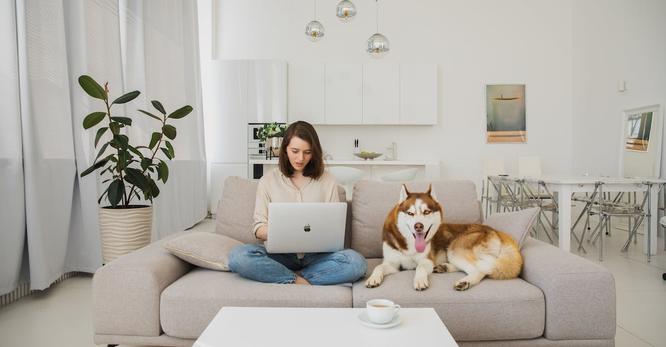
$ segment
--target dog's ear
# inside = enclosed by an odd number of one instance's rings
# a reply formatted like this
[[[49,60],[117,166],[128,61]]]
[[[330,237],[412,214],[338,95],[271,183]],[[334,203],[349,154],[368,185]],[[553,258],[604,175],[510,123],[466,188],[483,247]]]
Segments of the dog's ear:
[[[401,203],[405,201],[410,193],[409,192],[405,184],[404,183],[401,187],[400,198],[399,202]]]
[[[432,183],[430,183],[428,189],[426,193],[434,200],[437,201],[437,200],[436,196],[432,190]]]

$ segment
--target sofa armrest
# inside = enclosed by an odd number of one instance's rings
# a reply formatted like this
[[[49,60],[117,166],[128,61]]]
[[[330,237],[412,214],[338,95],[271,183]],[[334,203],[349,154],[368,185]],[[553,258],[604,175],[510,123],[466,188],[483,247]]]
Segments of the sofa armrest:
[[[145,336],[157,336],[161,335],[160,316],[160,299],[163,289],[171,284],[190,270],[191,265],[170,254],[163,246],[164,242],[180,234],[178,233],[149,245],[141,249],[122,256],[97,270],[93,278],[93,322],[95,334]]]
[[[546,323],[543,337],[554,340],[577,339],[607,339],[614,338],[616,327],[616,295],[614,278],[610,272],[601,266],[576,255],[561,250],[551,245],[528,237],[522,249],[524,260],[524,265],[521,277],[526,281],[540,288],[544,293],[546,308]]]

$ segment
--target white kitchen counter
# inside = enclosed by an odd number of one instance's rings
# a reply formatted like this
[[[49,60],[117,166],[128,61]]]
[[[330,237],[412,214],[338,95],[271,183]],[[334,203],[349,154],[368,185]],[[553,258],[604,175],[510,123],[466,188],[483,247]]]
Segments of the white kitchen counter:
[[[411,161],[389,160],[325,160],[326,165],[351,165],[349,166],[358,165],[381,166],[419,166],[438,165],[438,162],[434,161],[417,161],[419,160]],[[276,158],[272,160],[250,160],[248,164],[258,164],[277,165],[278,161]]]
[[[440,180],[440,166],[438,161],[414,160],[407,161],[395,160],[355,160],[325,160],[325,165],[336,166],[357,166],[367,172],[363,179],[378,180],[384,174],[403,169],[407,167],[421,167],[422,169],[417,176],[417,180]],[[250,160],[248,164],[253,165],[277,166],[278,162],[277,158],[272,160]]]

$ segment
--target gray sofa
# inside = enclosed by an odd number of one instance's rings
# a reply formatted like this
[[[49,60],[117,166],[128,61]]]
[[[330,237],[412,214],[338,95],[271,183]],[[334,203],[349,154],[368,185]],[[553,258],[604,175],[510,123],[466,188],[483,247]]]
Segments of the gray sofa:
[[[370,298],[389,298],[404,307],[433,307],[461,346],[613,346],[616,326],[615,284],[613,276],[601,266],[530,237],[523,245],[524,267],[520,278],[506,281],[485,280],[468,291],[460,292],[453,290],[453,284],[463,273],[431,274],[431,287],[421,293],[412,288],[413,271],[405,271],[389,276],[379,288],[367,289],[361,280],[352,285],[310,286],[267,284],[250,281],[228,272],[220,272],[196,268],[172,255],[161,246],[174,235],[119,258],[98,270],[93,277],[94,340],[96,344],[132,344],[166,346],[190,346],[222,306],[254,306],[363,307]],[[381,260],[381,228],[387,212],[398,200],[400,184],[364,181],[356,183],[348,217],[348,244],[368,259],[368,275]],[[225,183],[224,193],[218,209],[216,231],[245,242],[255,242],[250,232],[256,182],[237,178],[229,178]],[[445,210],[445,217],[448,222],[481,222],[482,217],[474,184],[468,181],[442,181],[433,183],[433,189]],[[412,190],[424,189],[426,184],[416,182],[409,185]]]

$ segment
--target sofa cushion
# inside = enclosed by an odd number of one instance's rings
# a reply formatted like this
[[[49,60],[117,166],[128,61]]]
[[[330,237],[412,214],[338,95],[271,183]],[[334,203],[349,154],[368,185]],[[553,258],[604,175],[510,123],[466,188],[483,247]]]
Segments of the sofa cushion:
[[[352,224],[351,247],[368,258],[382,257],[382,229],[386,216],[399,200],[401,183],[369,181],[359,181],[354,186],[352,206]],[[432,181],[433,193],[444,209],[444,218],[447,223],[480,223],[482,219],[475,186],[471,181]],[[426,191],[430,182],[411,182],[406,184],[410,191],[419,192]]]
[[[160,304],[160,318],[162,329],[167,335],[180,338],[193,339],[198,337],[220,309],[224,306],[276,307],[351,307],[352,299],[352,291],[350,287],[342,285],[322,286],[309,286],[261,283],[245,279],[234,273],[213,271],[199,268],[195,268],[165,289],[162,293]]]
[[[258,180],[254,180],[246,179],[234,176],[230,176],[225,181],[222,197],[219,202],[216,215],[216,232],[230,237],[244,243],[253,243],[257,241],[252,232],[253,218]],[[338,186],[338,194],[341,201],[346,201],[346,194],[343,186]]]
[[[244,243],[251,243],[256,241],[252,232],[254,205],[255,207],[256,190],[258,185],[258,181],[231,176],[226,179],[224,184],[223,195],[219,202],[216,217],[216,232],[230,237]]]
[[[483,223],[497,230],[502,231],[512,236],[521,248],[530,229],[538,217],[540,208],[536,207],[517,211],[504,213],[495,213],[489,216]]]
[[[228,262],[228,254],[230,250],[243,243],[227,236],[209,232],[187,232],[166,242],[164,246],[169,252],[181,259],[197,266],[214,270],[223,271],[229,271]]]
[[[378,298],[390,299],[403,307],[433,307],[447,327],[456,341],[464,341],[524,339],[542,336],[545,324],[545,302],[542,290],[521,279],[503,280],[485,279],[475,286],[466,291],[460,292],[453,289],[453,283],[466,275],[462,273],[430,274],[430,288],[420,292],[413,289],[414,270],[403,271],[387,276],[378,288],[366,288],[363,281],[356,282],[353,287],[353,307],[364,307],[368,300]],[[368,276],[379,263],[382,259],[368,259]]]

